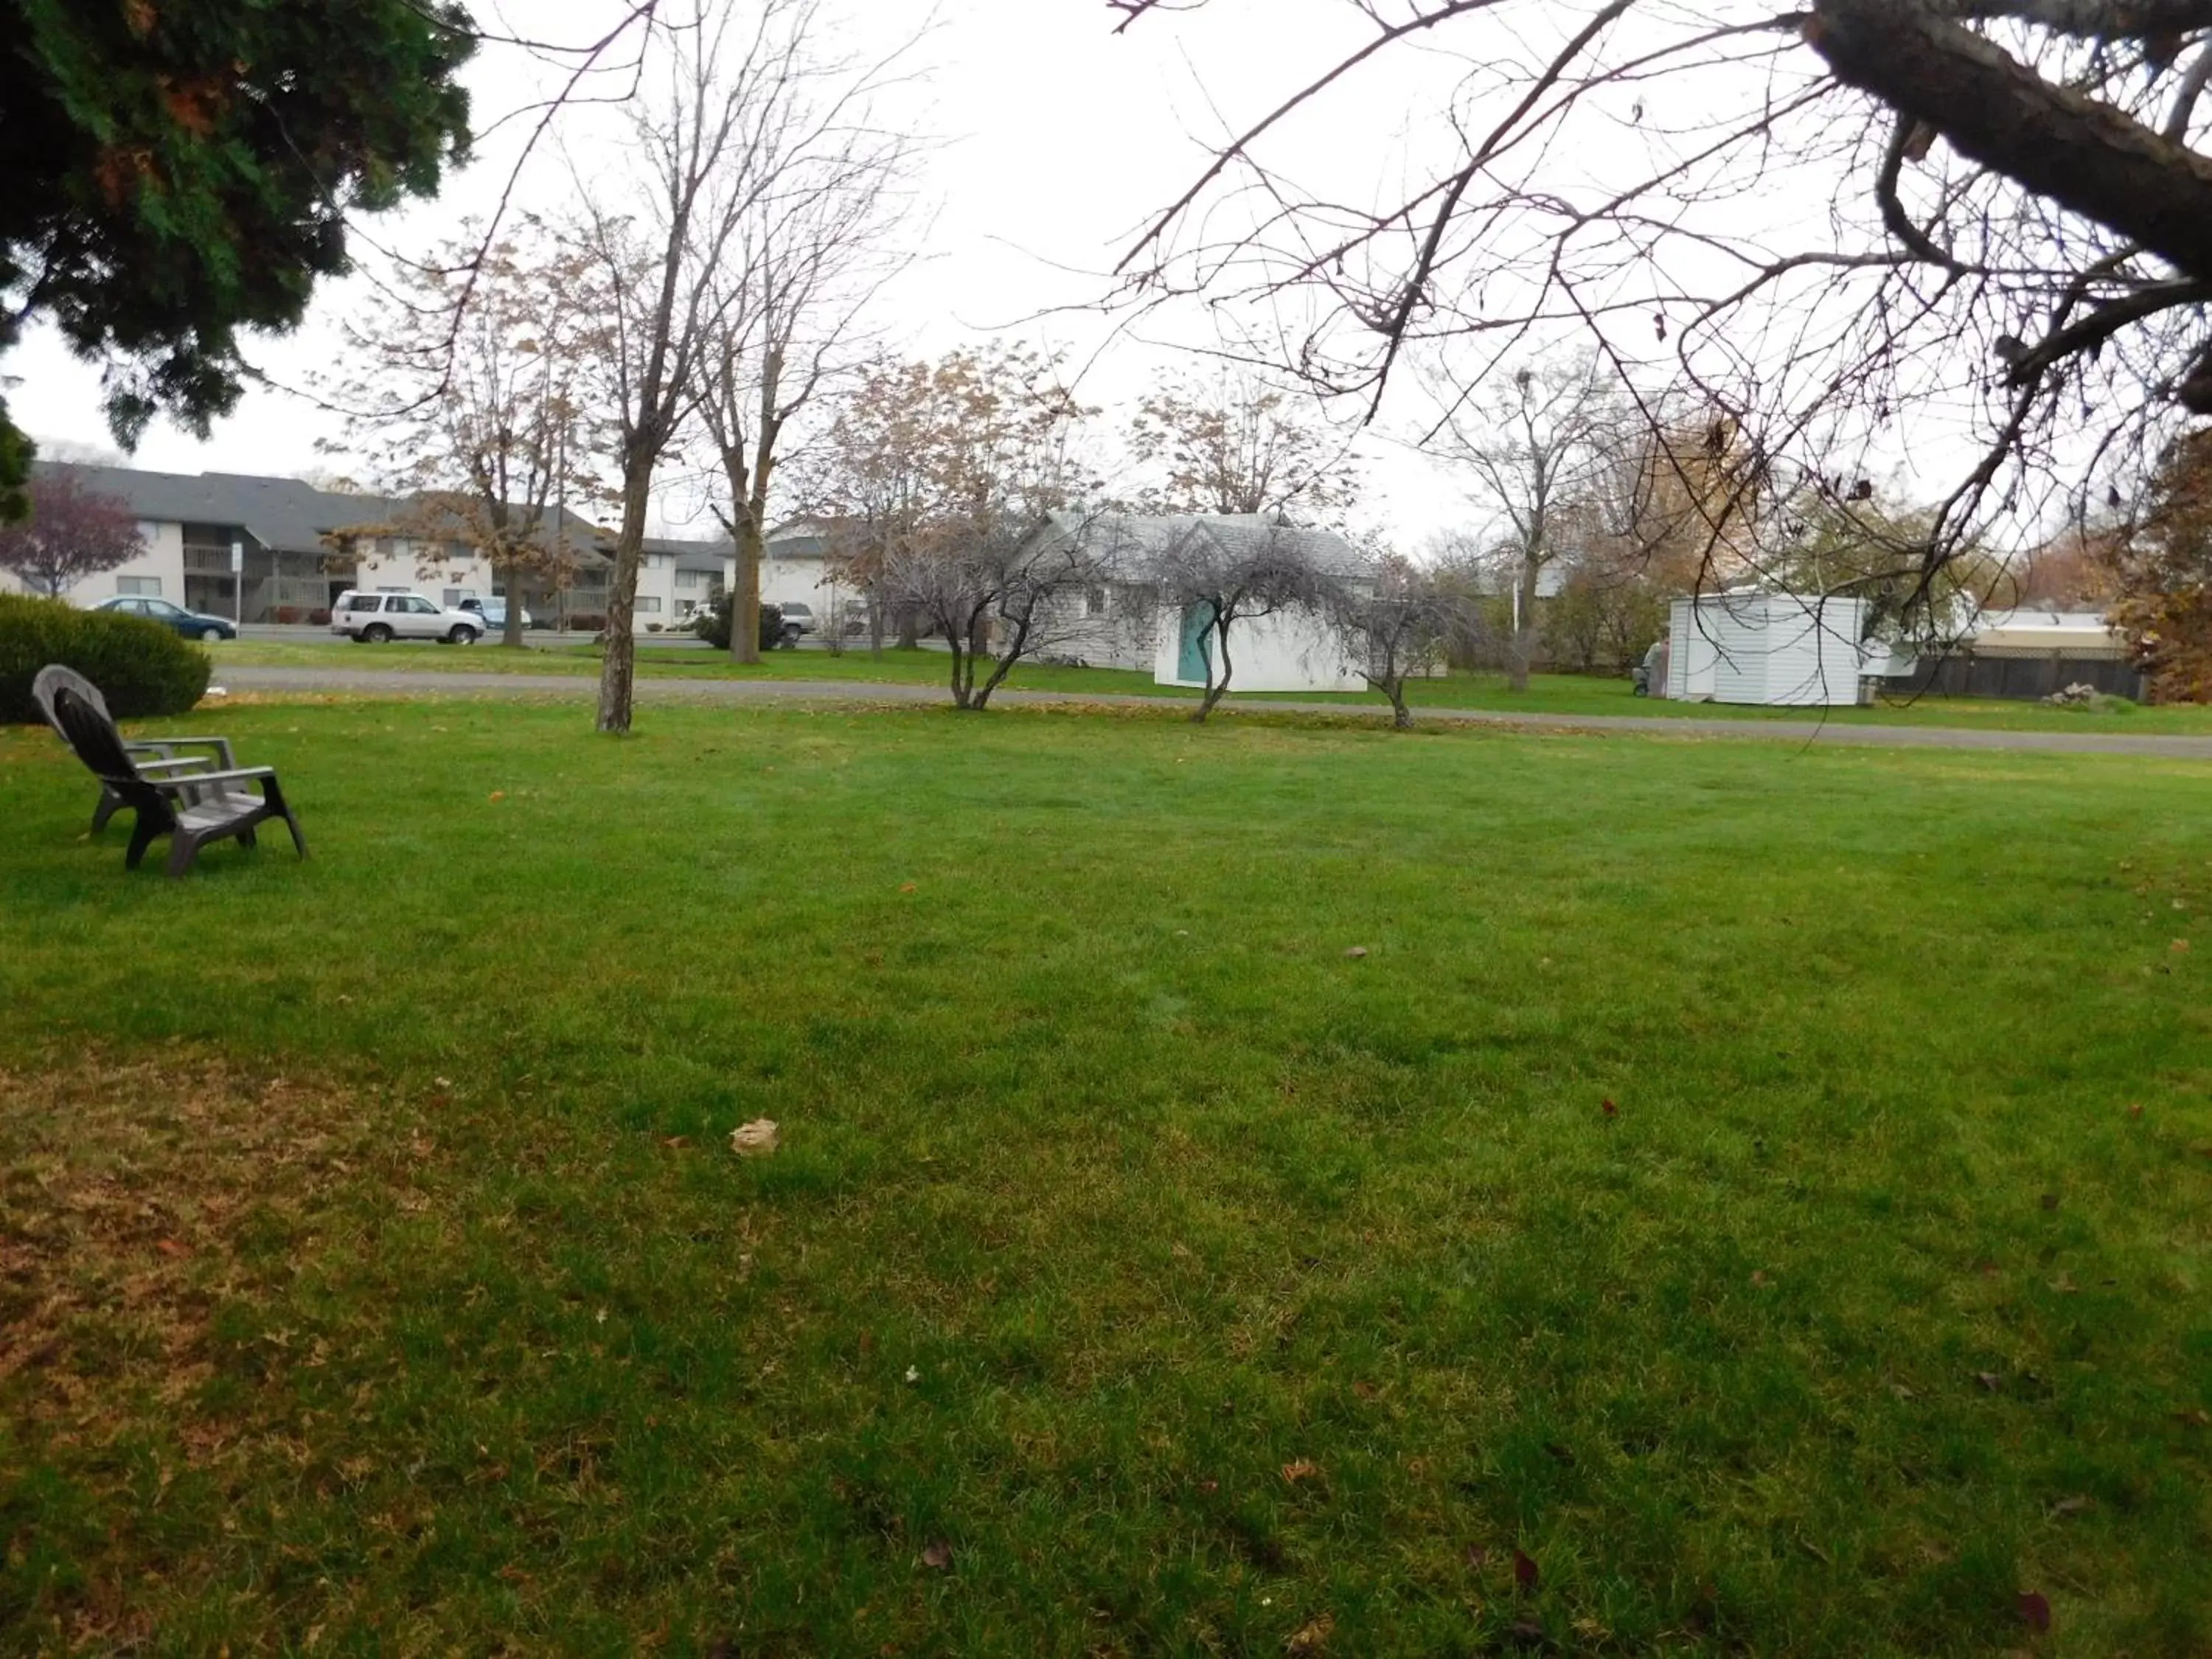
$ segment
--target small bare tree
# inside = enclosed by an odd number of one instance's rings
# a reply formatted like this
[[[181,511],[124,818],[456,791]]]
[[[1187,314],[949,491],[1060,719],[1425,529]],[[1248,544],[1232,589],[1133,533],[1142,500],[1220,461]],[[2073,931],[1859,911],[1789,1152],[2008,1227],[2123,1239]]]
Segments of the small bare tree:
[[[1047,516],[1075,502],[1090,483],[1070,454],[1085,410],[1060,380],[1058,360],[1016,345],[953,351],[936,363],[876,364],[847,394],[817,461],[815,494],[823,514],[843,526],[843,568],[868,594],[875,628],[888,606],[947,639],[955,706],[981,708],[1018,661],[1066,636],[1069,597],[1099,579],[1100,558],[1087,537],[1056,538],[1042,532]]]
[[[1619,417],[1613,385],[1593,356],[1569,362],[1522,368],[1486,397],[1460,395],[1450,398],[1438,441],[1441,451],[1469,469],[1481,498],[1502,514],[1509,532],[1513,631],[1509,671],[1511,690],[1527,690],[1537,631],[1537,600],[1543,574],[1568,550],[1560,533],[1570,522],[1570,508],[1595,490],[1616,442]]]
[[[1339,592],[1334,613],[1366,684],[1389,699],[1395,728],[1408,729],[1413,722],[1405,690],[1408,678],[1430,674],[1468,624],[1466,596],[1446,574],[1392,555],[1379,561],[1370,591],[1363,592],[1346,585]]]
[[[1232,686],[1231,635],[1236,625],[1302,609],[1324,616],[1337,601],[1340,590],[1336,574],[1324,570],[1299,532],[1285,525],[1199,519],[1182,528],[1156,554],[1153,582],[1161,603],[1197,626],[1202,644],[1205,689],[1193,722],[1204,723]]]
[[[599,462],[606,438],[584,394],[586,357],[598,347],[597,322],[587,303],[591,272],[576,250],[559,245],[536,220],[520,221],[514,234],[487,245],[473,232],[424,262],[404,266],[396,283],[346,334],[364,368],[336,388],[336,400],[352,411],[343,449],[357,453],[397,505],[381,520],[348,526],[352,534],[398,535],[431,547],[459,543],[481,553],[507,593],[503,643],[520,647],[526,583],[541,581],[557,592],[574,556],[568,544],[568,503],[603,498]]]

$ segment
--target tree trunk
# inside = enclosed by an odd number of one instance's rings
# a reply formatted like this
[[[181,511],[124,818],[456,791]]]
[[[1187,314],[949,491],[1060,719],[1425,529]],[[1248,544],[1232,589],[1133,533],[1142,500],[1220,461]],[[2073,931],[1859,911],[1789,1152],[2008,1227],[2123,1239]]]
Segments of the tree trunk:
[[[1517,693],[1528,690],[1536,626],[1535,608],[1540,561],[1533,556],[1524,556],[1518,575],[1518,615],[1510,667],[1510,689]]]
[[[519,649],[524,645],[522,621],[523,607],[520,566],[510,565],[504,573],[505,609],[501,641],[503,647]]]
[[[760,582],[763,542],[759,514],[745,513],[733,538],[735,569],[732,599],[731,657],[735,663],[757,666],[762,660],[759,646]]]
[[[1401,731],[1410,729],[1413,723],[1410,709],[1405,701],[1402,680],[1394,680],[1386,684],[1384,689],[1393,708],[1393,725],[1395,729]]]
[[[633,459],[625,468],[623,522],[617,545],[617,567],[609,602],[596,729],[613,734],[627,734],[632,724],[635,672],[635,602],[653,468],[651,459]]]
[[[1212,629],[1218,647],[1219,672],[1217,678],[1211,656],[1207,660],[1207,681],[1198,711],[1191,717],[1193,723],[1204,723],[1229,690],[1231,668],[1227,640],[1227,624],[1218,611]]]
[[[911,605],[901,608],[897,643],[899,648],[908,651],[918,649],[920,645],[918,613]]]

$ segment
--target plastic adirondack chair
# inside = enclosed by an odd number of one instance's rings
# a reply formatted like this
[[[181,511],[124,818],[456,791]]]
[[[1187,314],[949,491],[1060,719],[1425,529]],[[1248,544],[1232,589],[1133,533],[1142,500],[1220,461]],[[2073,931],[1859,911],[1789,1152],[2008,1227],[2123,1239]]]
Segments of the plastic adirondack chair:
[[[233,769],[236,764],[230,741],[222,737],[169,737],[158,739],[119,739],[142,775],[166,770],[181,773],[204,769]],[[55,714],[54,696],[65,685],[112,722],[104,698],[95,685],[72,669],[52,664],[34,676],[31,695],[46,720],[66,743],[68,737]],[[125,802],[104,782],[90,827],[97,835]],[[209,754],[181,755],[177,751],[193,749],[210,750]]]
[[[272,818],[283,820],[302,859],[307,855],[304,836],[283,795],[274,769],[264,767],[170,773],[173,763],[134,761],[102,704],[65,683],[53,688],[53,713],[57,727],[82,763],[137,816],[125,867],[136,869],[153,841],[166,834],[172,838],[167,873],[179,878],[191,868],[201,847],[212,841],[234,837],[249,849],[256,845],[255,825]],[[259,796],[230,786],[255,781],[261,785]]]

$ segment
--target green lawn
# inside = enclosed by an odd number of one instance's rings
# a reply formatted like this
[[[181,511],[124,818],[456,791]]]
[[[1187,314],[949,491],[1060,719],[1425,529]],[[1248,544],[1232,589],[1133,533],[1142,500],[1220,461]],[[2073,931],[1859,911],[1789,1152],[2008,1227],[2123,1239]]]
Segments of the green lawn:
[[[2212,1645],[2212,1017],[2198,919],[2212,899],[2206,767],[2164,762],[1184,722],[1153,714],[651,709],[629,741],[595,738],[574,707],[368,702],[226,710],[246,757],[280,766],[316,855],[215,848],[186,884],[120,871],[122,833],[84,840],[91,788],[43,732],[0,730],[0,1650],[824,1655],[1652,1654],[2203,1656]],[[774,1158],[739,1161],[725,1137],[763,1115],[783,1127]]]
[[[1553,714],[1805,720],[1818,711],[1683,703],[1634,698],[1626,678],[1540,674],[1524,694],[1510,691],[1502,675],[1472,673],[1417,683],[1408,695],[1412,705]],[[460,649],[432,644],[349,648],[248,640],[210,647],[219,672],[225,664],[396,671],[404,669],[493,673],[596,675],[599,652],[588,644],[509,651],[492,645]],[[2212,707],[2129,708],[2109,713],[1990,700],[1929,697],[1906,703],[1826,711],[1826,718],[1850,723],[1955,726],[2009,730],[2100,731],[2146,735],[2212,733]],[[862,647],[836,654],[818,650],[769,653],[757,667],[741,667],[717,653],[640,642],[640,672],[651,676],[933,684],[945,680],[949,663],[941,651],[888,649],[878,658]],[[1023,664],[1009,678],[1008,690],[1195,698],[1196,690],[1158,685],[1147,672]],[[1232,699],[1232,703],[1291,700],[1385,706],[1381,694],[1258,694]]]

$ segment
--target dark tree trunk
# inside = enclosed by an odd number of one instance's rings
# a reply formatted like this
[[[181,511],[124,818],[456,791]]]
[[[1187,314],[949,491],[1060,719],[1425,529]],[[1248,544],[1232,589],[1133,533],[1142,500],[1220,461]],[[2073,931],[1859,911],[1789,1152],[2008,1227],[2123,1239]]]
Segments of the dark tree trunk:
[[[635,639],[633,630],[635,594],[653,469],[651,459],[633,460],[625,470],[623,520],[617,546],[617,567],[610,594],[597,721],[599,732],[626,734],[632,725],[635,673]]]

